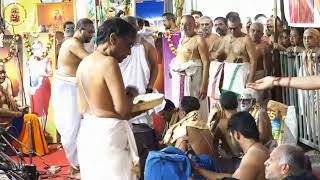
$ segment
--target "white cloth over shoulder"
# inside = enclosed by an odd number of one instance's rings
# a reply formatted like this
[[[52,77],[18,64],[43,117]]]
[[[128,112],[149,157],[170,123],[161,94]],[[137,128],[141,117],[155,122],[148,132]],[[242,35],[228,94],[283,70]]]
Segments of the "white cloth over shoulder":
[[[84,114],[84,119],[82,119],[77,142],[78,146],[81,177],[82,180],[133,180],[137,179],[131,170],[134,163],[138,163],[139,159],[136,145],[134,137],[129,125],[128,121],[111,118],[101,118],[87,114]]]
[[[78,161],[77,148],[75,138],[76,140],[78,132],[80,125],[80,121],[81,117],[78,108],[77,98],[77,94],[76,77],[64,77],[56,75],[54,77],[54,81],[52,85],[52,102],[56,127],[61,136],[61,142],[63,146],[67,158],[73,167],[78,166]]]
[[[130,55],[120,63],[119,64],[125,87],[130,86],[136,87],[138,89],[139,93],[140,94],[144,94],[148,85],[150,77],[150,68],[148,62],[146,58],[145,49],[143,45],[144,44],[138,43],[132,47],[131,51],[131,55]]]
[[[173,60],[170,64],[170,70],[172,78],[172,100],[176,107],[180,107],[179,106],[180,101],[183,96],[191,96],[196,97],[198,98],[200,90],[202,79],[202,64],[201,60],[189,60],[189,61],[183,64],[176,64]],[[207,119],[208,117],[208,100],[206,97],[204,100],[200,100],[200,114],[203,119]]]

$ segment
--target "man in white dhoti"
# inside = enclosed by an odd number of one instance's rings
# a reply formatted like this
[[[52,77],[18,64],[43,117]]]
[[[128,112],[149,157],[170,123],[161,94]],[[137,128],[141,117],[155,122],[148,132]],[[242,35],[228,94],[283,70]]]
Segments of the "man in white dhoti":
[[[145,39],[138,34],[136,42],[131,49],[131,54],[120,63],[119,64],[123,80],[124,86],[127,87],[133,87],[137,88],[139,94],[151,93],[158,74],[158,66],[157,59],[158,57],[156,48],[145,40]],[[151,113],[146,112],[139,115],[129,120],[130,123],[135,123],[137,124],[142,123],[149,124],[153,122],[149,122]],[[127,16],[122,18],[129,23],[137,30],[139,29],[138,22],[136,18],[131,16]]]
[[[246,82],[251,82],[255,79],[256,65],[255,47],[251,39],[245,34],[241,30],[242,25],[241,22],[240,17],[236,15],[233,15],[228,18],[228,26],[230,33],[224,37],[214,59],[224,60],[224,77],[222,87],[222,91],[230,91],[234,92],[239,95],[241,94],[245,87]],[[226,54],[226,59],[219,59],[219,57],[225,56]]]
[[[172,60],[170,64],[170,68],[172,79],[172,100],[177,108],[182,97],[185,96],[190,96],[197,97],[200,101],[200,113],[203,119],[207,119],[208,115],[208,100],[207,96],[208,76],[208,71],[209,67],[208,60],[208,49],[204,38],[196,34],[194,30],[195,26],[195,21],[191,15],[186,15],[182,17],[180,29],[183,35],[178,46],[177,51],[177,56]]]
[[[136,42],[131,49],[131,54],[120,63],[119,64],[121,72],[125,87],[133,87],[137,88],[139,94],[149,93],[153,92],[153,87],[157,77],[158,71],[157,56],[157,52],[154,46],[149,43],[142,37],[138,34]],[[147,113],[143,113],[138,116],[131,119],[129,122],[138,124],[141,123],[149,124],[148,120],[150,117]],[[139,29],[138,23],[136,18],[131,16],[127,16],[122,18],[129,23],[137,30]]]
[[[77,141],[81,174],[81,180],[135,180],[139,159],[136,145],[132,131],[127,120],[131,109],[126,95],[123,81],[118,63],[119,63],[131,53],[131,48],[135,42],[137,32],[130,24],[123,20],[118,18],[114,18],[106,21],[98,28],[97,39],[97,47],[96,51],[84,59],[80,64],[77,72],[79,109],[83,117],[81,124]]]
[[[64,148],[67,157],[73,169],[77,169],[78,163],[76,139],[80,124],[80,114],[78,110],[77,104],[76,85],[76,81],[75,77],[78,66],[82,59],[89,55],[89,53],[85,49],[83,45],[85,43],[89,43],[94,33],[94,29],[93,22],[88,19],[80,19],[76,26],[76,31],[73,37],[68,39],[64,41],[60,50],[58,60],[58,69],[54,77],[54,81],[52,87],[52,100],[56,127],[61,136],[61,142]]]

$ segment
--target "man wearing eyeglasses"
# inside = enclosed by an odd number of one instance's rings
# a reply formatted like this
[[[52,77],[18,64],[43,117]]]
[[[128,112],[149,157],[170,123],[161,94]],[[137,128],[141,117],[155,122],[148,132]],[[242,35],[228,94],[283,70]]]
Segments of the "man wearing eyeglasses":
[[[52,99],[55,121],[57,129],[61,136],[61,142],[63,146],[66,153],[67,158],[70,163],[72,168],[70,170],[73,172],[77,172],[74,170],[78,170],[78,162],[76,141],[75,140],[77,136],[80,124],[80,114],[78,110],[77,103],[77,97],[76,72],[80,63],[89,53],[85,50],[84,43],[89,43],[93,36],[95,31],[93,23],[90,19],[84,18],[78,21],[76,25],[76,30],[74,35],[70,38],[66,39],[63,43],[59,52],[58,61],[58,68],[54,76],[54,81],[52,87]]]
[[[255,79],[256,65],[255,48],[253,43],[251,39],[245,33],[241,32],[242,25],[241,23],[240,16],[236,15],[229,16],[227,24],[228,24],[229,34],[224,37],[222,44],[216,54],[215,58],[221,57],[224,53],[226,56],[224,68],[224,78],[222,88],[222,90],[227,91],[232,91],[238,94],[239,96],[245,87],[245,82],[251,82]],[[221,61],[222,59],[218,59]]]

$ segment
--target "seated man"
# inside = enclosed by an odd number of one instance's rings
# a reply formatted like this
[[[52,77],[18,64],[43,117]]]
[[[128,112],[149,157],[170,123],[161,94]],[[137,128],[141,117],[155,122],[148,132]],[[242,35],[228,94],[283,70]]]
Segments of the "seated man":
[[[284,144],[283,144],[274,149],[270,155],[269,159],[265,162],[265,177],[268,179],[283,180],[281,179],[288,180],[315,180],[318,179],[309,173],[305,164],[305,156],[303,150],[299,147],[294,145]]]
[[[246,88],[242,93],[240,97],[240,110],[249,112],[255,119],[256,123],[258,127],[259,133],[260,142],[264,144],[270,144],[273,139],[271,125],[271,121],[269,117],[265,108],[260,104],[261,96],[258,91],[254,90],[250,88]]]
[[[184,96],[181,101],[178,113],[179,121],[170,127],[166,133],[164,139],[164,143],[168,145],[173,145],[179,148],[184,151],[186,151],[191,147],[193,151],[194,151],[196,155],[205,154],[209,155],[216,158],[217,156],[217,149],[214,149],[212,144],[213,140],[212,136],[210,133],[206,120],[200,119],[199,108],[200,110],[200,104],[198,99],[194,97],[190,96]]]
[[[44,155],[48,153],[48,147],[44,135],[44,133],[40,125],[39,119],[36,115],[32,114],[24,114],[28,112],[28,107],[19,107],[13,99],[8,93],[7,90],[2,87],[2,83],[4,83],[6,79],[6,72],[3,64],[0,68],[0,122],[0,126],[5,127],[15,126],[18,131],[16,135],[23,144],[29,145],[29,136],[27,124],[30,121],[32,126],[31,125],[33,136],[33,148],[40,156]],[[22,151],[27,154],[30,151],[26,148],[21,146],[15,142],[14,144],[16,148],[22,148]]]
[[[220,145],[219,152],[219,158],[218,160],[222,170],[225,172],[233,172],[238,166],[240,162],[239,158],[241,154],[241,150],[239,146],[233,141],[231,136],[227,129],[228,129],[228,125],[230,117],[237,112],[238,105],[238,101],[235,93],[231,92],[226,92],[221,94],[220,100],[220,104],[215,104],[210,114],[210,119],[209,123],[210,129],[214,139],[213,143],[216,150]]]
[[[228,124],[228,128],[232,136],[237,143],[239,143],[244,153],[244,155],[242,159],[239,167],[233,174],[215,173],[201,168],[195,167],[193,168],[195,173],[197,173],[211,180],[216,180],[217,178],[230,177],[243,180],[243,179],[248,180],[265,180],[265,172],[264,161],[269,158],[269,150],[262,145],[259,141],[259,133],[254,118],[247,112],[240,112],[233,115],[232,116]]]

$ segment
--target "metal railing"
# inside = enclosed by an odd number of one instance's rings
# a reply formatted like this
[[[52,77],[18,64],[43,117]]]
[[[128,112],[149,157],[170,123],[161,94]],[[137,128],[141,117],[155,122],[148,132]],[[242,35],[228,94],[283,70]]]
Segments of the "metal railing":
[[[292,88],[282,88],[282,99],[284,104],[290,105],[295,107],[297,115],[299,134],[299,141],[304,144],[316,149],[320,150],[320,110],[320,90],[299,90]],[[314,53],[307,55],[304,53],[296,53],[280,52],[280,60],[281,72],[282,76],[287,77],[292,76],[290,77],[313,75],[320,75],[320,70],[319,55]]]

